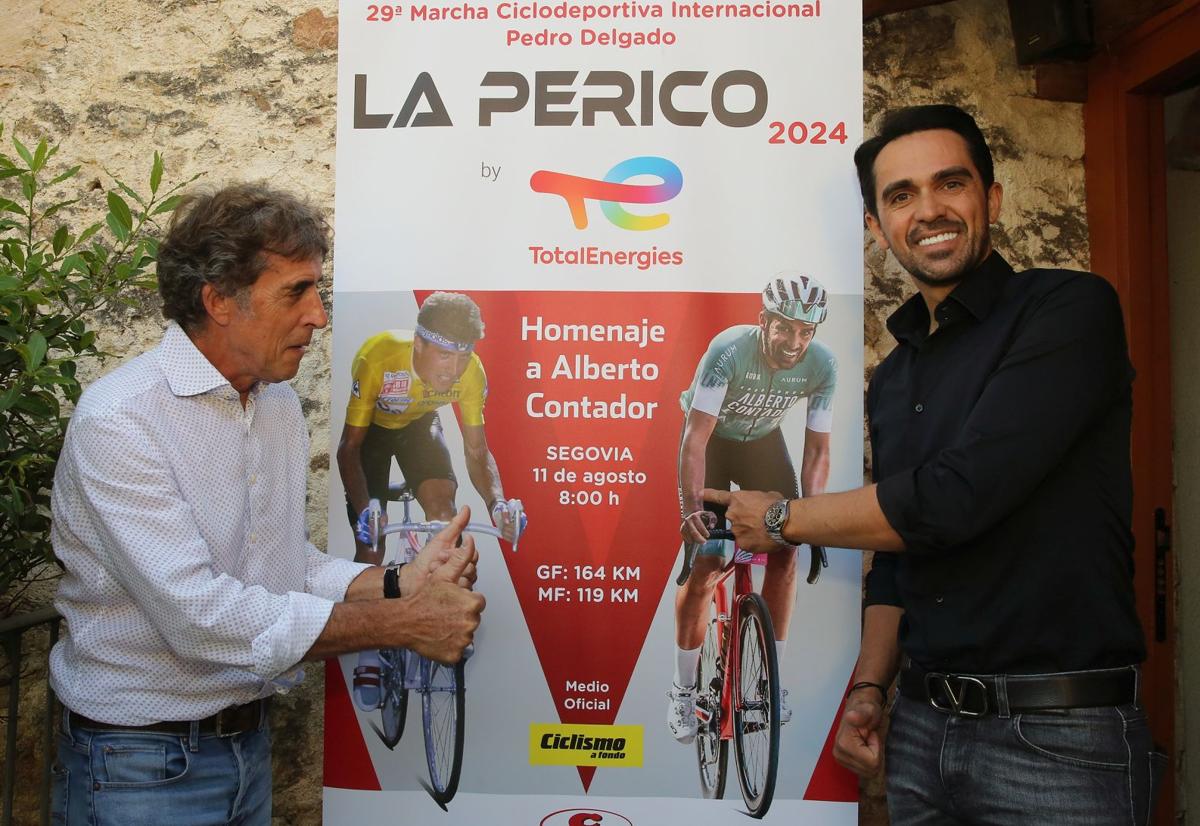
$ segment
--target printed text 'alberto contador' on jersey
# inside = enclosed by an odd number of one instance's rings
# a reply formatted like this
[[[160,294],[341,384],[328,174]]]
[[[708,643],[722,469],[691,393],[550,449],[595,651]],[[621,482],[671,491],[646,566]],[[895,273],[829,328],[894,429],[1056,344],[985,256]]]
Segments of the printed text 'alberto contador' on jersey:
[[[447,393],[438,393],[424,383],[413,368],[413,332],[404,330],[389,330],[377,334],[366,340],[354,357],[351,373],[351,393],[346,414],[346,424],[357,427],[366,427],[373,424],[390,429],[400,429],[425,414],[451,403],[458,404],[463,426],[475,426],[484,424],[483,410],[487,392],[486,378],[479,355],[472,354],[467,369]]]
[[[760,326],[740,325],[726,329],[714,337],[699,364],[692,383],[679,399],[685,414],[694,408],[719,418],[714,433],[728,440],[748,441],[760,438],[779,426],[787,412],[802,398],[807,398],[807,428],[824,434],[832,429],[832,403],[837,371],[836,360],[828,347],[814,339],[799,362],[790,369],[773,369],[767,365],[762,353]]]

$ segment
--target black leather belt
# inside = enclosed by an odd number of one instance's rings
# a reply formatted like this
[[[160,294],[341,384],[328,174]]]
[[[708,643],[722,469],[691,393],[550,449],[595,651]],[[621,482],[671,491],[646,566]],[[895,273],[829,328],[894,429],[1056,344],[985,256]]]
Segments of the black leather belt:
[[[996,675],[958,674],[928,671],[910,662],[901,673],[898,691],[907,698],[928,703],[938,710],[959,716],[978,717],[1007,710],[1012,713],[1137,704],[1138,670],[1134,667],[1034,675]]]
[[[265,719],[270,705],[270,698],[265,698],[242,705],[230,707],[198,721],[200,734],[232,736],[257,730]],[[68,711],[69,724],[74,727],[96,730],[164,733],[185,736],[190,734],[192,721],[164,721],[141,726],[113,724],[93,720],[75,712]]]

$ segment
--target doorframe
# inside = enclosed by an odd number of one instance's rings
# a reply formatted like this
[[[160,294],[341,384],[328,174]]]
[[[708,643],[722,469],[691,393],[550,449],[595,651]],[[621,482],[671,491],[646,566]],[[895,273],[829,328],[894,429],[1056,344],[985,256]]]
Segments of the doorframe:
[[[1168,555],[1164,580],[1156,583],[1155,510],[1161,507],[1172,521],[1173,499],[1169,300],[1166,224],[1166,161],[1162,98],[1200,71],[1200,0],[1184,0],[1119,38],[1089,61],[1088,99],[1084,107],[1086,194],[1092,268],[1115,285],[1123,304],[1131,358],[1138,376],[1133,389],[1132,459],[1134,488],[1135,588],[1138,611],[1147,635],[1148,656],[1143,671],[1142,691],[1155,740],[1164,746],[1171,757],[1171,779],[1162,784],[1154,823],[1174,823],[1177,769],[1175,758],[1176,636],[1174,560]],[[1166,595],[1165,640],[1156,641],[1155,586]]]

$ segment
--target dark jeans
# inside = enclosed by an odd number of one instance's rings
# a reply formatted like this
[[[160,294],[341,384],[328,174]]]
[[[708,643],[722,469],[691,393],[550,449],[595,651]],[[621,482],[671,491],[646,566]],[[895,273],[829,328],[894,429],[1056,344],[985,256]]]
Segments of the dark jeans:
[[[225,737],[201,734],[195,738],[154,732],[95,730],[78,727],[58,734],[58,757],[52,769],[51,823],[69,826],[235,826],[271,826],[271,746],[269,729],[265,723],[256,731]]]
[[[886,749],[888,807],[892,826],[968,824],[1080,826],[1140,826],[1149,823],[1155,789],[1165,767],[1166,756],[1153,747],[1144,709],[1132,705],[972,718],[952,716],[913,699],[899,697],[893,711]]]

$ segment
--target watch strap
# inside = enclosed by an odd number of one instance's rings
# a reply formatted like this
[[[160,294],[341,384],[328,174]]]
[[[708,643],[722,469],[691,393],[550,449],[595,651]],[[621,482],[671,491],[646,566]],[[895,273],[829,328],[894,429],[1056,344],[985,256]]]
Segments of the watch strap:
[[[405,563],[399,563],[401,564],[388,566],[385,570],[384,576],[383,593],[385,598],[401,598],[399,574],[401,569]]]

